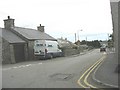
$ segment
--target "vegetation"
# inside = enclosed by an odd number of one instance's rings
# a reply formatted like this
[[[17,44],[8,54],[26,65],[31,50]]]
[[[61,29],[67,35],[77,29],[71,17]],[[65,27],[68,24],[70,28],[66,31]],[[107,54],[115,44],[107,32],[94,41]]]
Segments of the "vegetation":
[[[114,43],[114,38],[113,34],[110,34],[109,38],[110,36],[110,39],[108,41],[108,46],[109,48],[114,46],[113,41]]]
[[[87,41],[83,40],[81,43],[81,45],[85,45],[85,44],[92,47],[97,48],[99,48],[101,45],[99,41],[97,40],[91,41]]]

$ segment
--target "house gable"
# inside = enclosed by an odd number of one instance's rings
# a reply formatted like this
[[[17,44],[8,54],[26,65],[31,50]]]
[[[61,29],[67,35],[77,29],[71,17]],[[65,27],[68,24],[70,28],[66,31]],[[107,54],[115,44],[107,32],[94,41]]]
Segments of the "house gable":
[[[0,36],[6,40],[7,42],[12,43],[27,43],[25,41],[15,34],[10,31],[11,30],[5,30],[7,29],[0,28],[0,30],[2,34]]]

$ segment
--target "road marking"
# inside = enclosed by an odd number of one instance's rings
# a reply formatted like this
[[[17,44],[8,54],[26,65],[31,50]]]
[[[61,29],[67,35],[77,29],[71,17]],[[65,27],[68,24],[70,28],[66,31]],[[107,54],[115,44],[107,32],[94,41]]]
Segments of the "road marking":
[[[86,87],[85,86],[81,84],[80,80],[81,82],[81,80],[85,75],[95,64],[99,62],[99,59],[98,61],[94,63],[91,67],[86,70],[79,79],[77,83],[81,86],[85,88],[88,88]]]
[[[84,80],[85,84],[92,88],[98,88],[88,83],[87,79],[94,69],[104,60],[105,56],[101,59],[101,61],[96,64],[90,71],[86,76]]]
[[[116,53],[114,52],[108,52],[111,54],[112,53]]]
[[[43,63],[39,63],[37,64],[41,64]]]
[[[83,88],[90,88],[91,87],[91,88],[98,88],[92,85],[87,82],[87,79],[90,74],[104,60],[105,56],[102,56],[97,62],[94,63],[92,66],[89,67],[82,75],[78,80],[77,82],[78,83],[78,85],[82,86]],[[86,84],[86,86],[85,86],[81,83],[81,81],[84,78],[84,84]],[[86,86],[89,86],[89,87],[86,87]],[[84,78],[84,76],[86,77]],[[86,74],[87,74],[87,75]],[[85,75],[86,75],[86,76]]]
[[[7,70],[20,68],[31,67],[29,66],[39,65],[43,63],[39,63],[37,64],[30,64],[17,66],[8,68],[2,68],[2,70]]]
[[[107,53],[106,52],[102,53],[106,55]]]

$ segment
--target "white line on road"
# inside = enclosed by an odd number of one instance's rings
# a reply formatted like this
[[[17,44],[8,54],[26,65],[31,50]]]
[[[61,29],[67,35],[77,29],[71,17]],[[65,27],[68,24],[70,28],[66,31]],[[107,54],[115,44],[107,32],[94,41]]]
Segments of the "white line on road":
[[[12,69],[23,68],[36,65],[41,65],[43,63],[39,63],[37,64],[32,64],[22,65],[14,67],[6,68],[2,68],[2,70],[8,70]]]
[[[106,55],[107,53],[106,52],[102,53]]]

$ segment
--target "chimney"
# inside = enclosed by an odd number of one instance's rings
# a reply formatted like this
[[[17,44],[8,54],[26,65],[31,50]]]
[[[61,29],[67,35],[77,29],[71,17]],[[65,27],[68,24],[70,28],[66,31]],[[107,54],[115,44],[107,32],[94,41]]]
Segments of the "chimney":
[[[42,32],[44,32],[44,26],[41,26],[41,23],[40,26],[37,27],[37,31],[38,30]]]
[[[9,15],[7,20],[6,18],[4,21],[4,28],[6,29],[10,29],[14,27],[14,19],[11,19]]]

